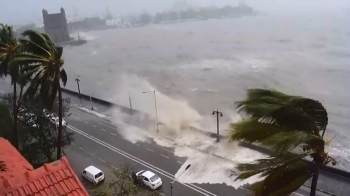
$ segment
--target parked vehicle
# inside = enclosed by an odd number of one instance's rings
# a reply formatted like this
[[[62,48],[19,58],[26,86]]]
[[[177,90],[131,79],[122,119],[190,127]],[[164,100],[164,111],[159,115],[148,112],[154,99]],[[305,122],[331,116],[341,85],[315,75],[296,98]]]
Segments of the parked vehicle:
[[[157,175],[150,171],[145,170],[141,170],[141,171],[132,174],[132,177],[135,183],[141,184],[152,190],[156,190],[158,188],[162,185],[162,181],[160,177],[157,176]]]
[[[104,173],[99,169],[93,166],[88,166],[90,167],[85,168],[82,173],[82,176],[89,181],[95,184],[96,185],[104,181],[105,179]]]
[[[50,119],[50,121],[56,125],[57,126],[59,126],[59,118],[57,117],[51,116]],[[66,121],[62,119],[62,125],[64,128],[67,124]]]

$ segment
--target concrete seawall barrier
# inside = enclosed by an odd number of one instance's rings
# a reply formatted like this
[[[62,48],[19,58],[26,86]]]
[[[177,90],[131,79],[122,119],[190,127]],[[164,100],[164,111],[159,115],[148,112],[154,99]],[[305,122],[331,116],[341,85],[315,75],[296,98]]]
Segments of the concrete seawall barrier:
[[[122,112],[127,113],[131,115],[141,114],[145,114],[143,112],[120,105],[104,100],[98,98],[92,97],[91,96],[91,100],[95,103],[103,105],[109,107],[116,107],[122,111]],[[320,168],[322,173],[329,173],[340,176],[345,178],[350,179],[350,172],[344,170],[338,169],[334,167],[326,166],[327,167]],[[248,148],[266,154],[272,154],[272,150],[269,149],[255,144],[252,144],[244,142],[240,142],[240,146]],[[62,92],[72,96],[81,97],[81,99],[85,100],[90,101],[90,96],[83,94],[78,95],[80,94],[78,92],[63,88],[62,87]],[[195,127],[191,126],[190,129],[196,131],[214,138],[218,137],[216,136],[218,135],[213,132],[212,132]],[[226,136],[220,135],[219,137],[222,139],[227,138]]]

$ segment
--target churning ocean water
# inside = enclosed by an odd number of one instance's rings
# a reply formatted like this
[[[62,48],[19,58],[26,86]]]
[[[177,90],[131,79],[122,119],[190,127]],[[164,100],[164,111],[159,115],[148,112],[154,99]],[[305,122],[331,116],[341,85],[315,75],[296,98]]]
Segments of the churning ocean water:
[[[234,102],[243,99],[247,88],[272,88],[286,93],[308,97],[321,101],[327,109],[329,114],[329,125],[325,136],[332,141],[328,149],[332,155],[338,159],[340,168],[350,170],[350,136],[348,132],[350,112],[350,92],[347,87],[350,83],[350,27],[345,13],[333,12],[324,13],[275,14],[269,14],[245,18],[200,21],[171,24],[161,24],[135,28],[85,32],[84,36],[91,38],[87,44],[76,47],[68,47],[64,48],[65,68],[70,77],[66,88],[78,90],[74,79],[79,77],[81,81],[80,86],[82,93],[109,100],[128,106],[129,93],[135,109],[140,109],[143,104],[153,105],[153,100],[147,95],[140,93],[152,87],[167,98],[184,101],[206,119],[212,119],[211,112],[217,109],[224,113],[221,130],[227,129],[227,122],[235,118]],[[216,125],[214,119],[203,127],[210,129]],[[159,105],[160,110],[166,109],[164,100],[163,105]],[[149,99],[149,103],[139,102],[144,99]],[[171,113],[175,111],[170,110],[165,112]]]

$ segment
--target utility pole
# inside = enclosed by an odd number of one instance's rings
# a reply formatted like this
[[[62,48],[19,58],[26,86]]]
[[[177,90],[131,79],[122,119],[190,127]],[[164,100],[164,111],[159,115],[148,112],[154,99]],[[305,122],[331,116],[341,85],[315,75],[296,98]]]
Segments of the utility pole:
[[[219,129],[219,114],[222,118],[223,115],[221,111],[220,113],[217,109],[216,111],[213,111],[212,115],[215,115],[216,113],[217,119],[217,142],[221,141],[220,140]]]
[[[132,104],[131,100],[130,91],[128,91],[129,97],[130,110],[132,110]]]
[[[91,110],[94,110],[91,96],[91,89],[89,89],[90,95],[90,100],[91,106]]]
[[[314,172],[312,180],[311,188],[310,192],[310,196],[316,196],[317,180],[318,182],[319,170],[320,170],[318,165],[316,164],[318,163],[314,163],[313,170],[314,168]]]
[[[176,178],[175,178],[173,182],[170,183],[171,191],[171,196],[172,196],[173,183],[177,180],[177,178],[179,178],[184,172],[190,168],[191,164],[190,164],[188,165],[187,165],[184,171]]]
[[[154,97],[155,109],[156,118],[155,127],[157,131],[158,132],[159,132],[158,125],[158,116],[157,112],[158,114],[157,109],[156,95],[156,91],[155,90],[151,91],[146,91],[142,93],[148,93],[153,92],[154,93]]]

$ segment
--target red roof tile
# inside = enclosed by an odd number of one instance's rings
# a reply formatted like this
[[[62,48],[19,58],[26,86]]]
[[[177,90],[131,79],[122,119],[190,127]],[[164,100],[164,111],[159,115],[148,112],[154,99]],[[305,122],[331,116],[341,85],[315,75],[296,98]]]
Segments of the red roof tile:
[[[8,141],[0,137],[0,144],[1,148],[0,153],[0,160],[3,159],[8,171],[4,171],[0,171],[0,176],[4,176],[0,180],[0,195],[5,196],[62,196],[66,195],[73,196],[88,196],[88,194],[70,166],[68,161],[65,156],[58,160],[44,165],[36,170],[15,150],[17,152],[16,157],[13,155],[12,159],[9,159],[3,149],[8,149],[7,152],[14,153],[12,145],[8,146]],[[8,164],[7,160],[19,160],[22,162],[14,164],[12,161]],[[21,163],[27,167],[29,165],[31,169],[24,170],[20,165]],[[16,170],[16,168],[20,168],[20,170]],[[9,171],[12,175],[8,175]],[[15,168],[11,167],[15,165]]]
[[[4,163],[5,165],[5,171],[0,170],[0,180],[9,178],[16,174],[20,172],[32,171],[34,169],[30,163],[25,159],[9,141],[5,139],[0,137],[0,161]]]

